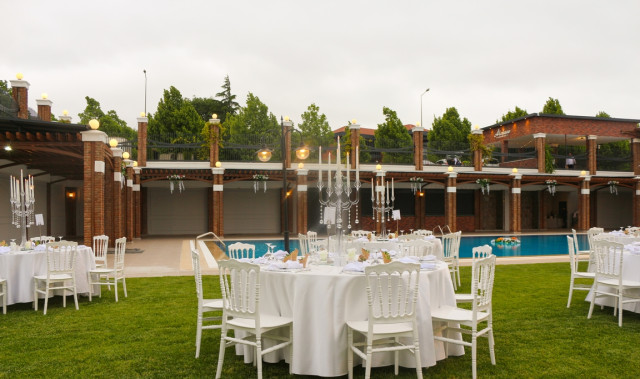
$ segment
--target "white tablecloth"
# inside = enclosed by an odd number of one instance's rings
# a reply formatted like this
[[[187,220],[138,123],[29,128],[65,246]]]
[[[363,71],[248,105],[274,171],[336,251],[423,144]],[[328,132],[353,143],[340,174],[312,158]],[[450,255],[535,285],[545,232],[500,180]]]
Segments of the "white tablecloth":
[[[32,302],[34,289],[33,278],[36,275],[46,275],[47,271],[47,262],[46,253],[43,249],[42,251],[25,251],[0,254],[0,277],[7,280],[7,304]],[[87,274],[88,270],[95,268],[95,260],[91,247],[79,246],[78,251],[75,270],[76,272],[76,287],[78,293],[89,293],[89,288]]]
[[[328,376],[338,376],[347,374],[347,334],[346,321],[351,320],[366,320],[368,313],[366,293],[366,280],[363,274],[342,273],[340,267],[326,266],[312,266],[311,271],[291,272],[279,272],[261,271],[261,311],[266,314],[285,316],[293,318],[294,351],[293,355],[292,370],[293,374]],[[435,365],[437,360],[445,359],[444,344],[434,342],[431,315],[431,308],[443,305],[455,305],[455,297],[450,275],[446,265],[441,264],[439,269],[432,271],[422,271],[420,279],[420,291],[417,310],[422,366],[427,367]],[[393,363],[393,353],[374,354],[373,366],[385,366]],[[406,367],[414,367],[414,358],[410,353],[402,352],[399,364]],[[285,358],[286,349],[264,356],[267,362],[276,362]],[[236,353],[245,355],[245,363],[253,362],[253,352],[249,349],[237,346]],[[449,355],[463,355],[464,351],[462,347],[452,345],[449,349]],[[359,362],[358,356],[354,356],[355,364]]]
[[[640,254],[635,253],[631,253],[625,250],[623,253],[623,265],[622,274],[623,280],[629,280],[640,281]],[[614,297],[607,296],[605,297],[601,297],[596,300],[596,304],[599,305],[609,306],[613,307],[615,299]],[[628,303],[624,305],[624,311],[631,311],[636,313],[640,313],[640,302],[636,302],[634,303]],[[592,298],[592,290],[590,290],[585,301],[590,302]],[[640,296],[640,290],[634,290],[628,290],[637,296]],[[611,288],[607,286],[600,286],[600,288]]]

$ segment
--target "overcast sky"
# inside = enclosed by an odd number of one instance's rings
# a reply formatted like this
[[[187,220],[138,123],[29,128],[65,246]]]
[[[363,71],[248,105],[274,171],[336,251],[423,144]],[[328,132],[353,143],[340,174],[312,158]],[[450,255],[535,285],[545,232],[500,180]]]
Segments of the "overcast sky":
[[[45,91],[53,102],[53,112],[57,117],[67,108],[75,123],[86,105],[85,95],[97,99],[105,112],[112,109],[132,127],[136,128],[136,117],[144,110],[145,80],[143,69],[147,69],[147,111],[154,113],[164,90],[173,85],[186,97],[214,97],[228,74],[239,104],[244,105],[248,91],[259,97],[276,116],[289,115],[295,123],[311,102],[317,104],[335,130],[354,118],[364,127],[374,128],[383,121],[382,106],[393,108],[405,124],[415,124],[421,117],[421,94],[430,87],[422,102],[423,124],[430,127],[434,116],[441,116],[448,107],[454,107],[475,125],[488,126],[517,105],[530,113],[539,112],[549,97],[558,98],[566,114],[592,116],[601,110],[619,118],[640,118],[640,1],[563,0],[455,1],[307,1],[303,0],[239,1],[63,1],[1,0],[0,9],[3,29],[0,79],[12,80],[19,71],[30,84],[29,107],[36,108],[35,100]]]

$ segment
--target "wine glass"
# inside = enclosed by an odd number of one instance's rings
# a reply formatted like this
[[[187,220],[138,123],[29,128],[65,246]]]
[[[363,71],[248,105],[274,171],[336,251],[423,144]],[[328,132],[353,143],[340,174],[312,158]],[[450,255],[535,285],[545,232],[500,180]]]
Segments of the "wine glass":
[[[61,240],[62,242],[63,236],[59,236],[58,237],[60,242]]]
[[[400,230],[400,234],[403,235],[404,235],[404,230]]]

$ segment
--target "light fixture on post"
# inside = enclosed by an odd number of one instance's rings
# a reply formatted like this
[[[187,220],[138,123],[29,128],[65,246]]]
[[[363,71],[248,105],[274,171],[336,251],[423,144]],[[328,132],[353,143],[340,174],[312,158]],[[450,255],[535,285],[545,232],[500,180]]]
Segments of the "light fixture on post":
[[[100,124],[98,120],[96,119],[91,119],[88,124],[89,124],[89,127],[93,130],[97,130],[99,128]]]
[[[420,106],[421,112],[420,121],[420,125],[423,125],[423,97],[428,91],[429,93],[430,88],[427,88],[420,96],[420,101],[421,105]]]
[[[288,116],[284,120],[281,115],[281,128],[282,140],[281,144],[282,158],[282,167],[283,189],[285,196],[283,200],[283,218],[284,250],[289,252],[289,242],[288,219],[288,202],[286,194],[287,192],[287,166],[285,157],[287,153],[286,148],[286,134],[293,125]]]
[[[267,162],[271,159],[272,155],[272,150],[268,149],[265,144],[264,146],[263,144],[263,148],[257,152],[258,159],[262,162]]]
[[[421,187],[424,180],[423,178],[419,177],[412,177],[408,180],[410,181],[412,194],[414,195],[420,190],[421,193]]]
[[[114,138],[109,141],[109,144],[111,148],[116,148],[118,144],[118,141]]]

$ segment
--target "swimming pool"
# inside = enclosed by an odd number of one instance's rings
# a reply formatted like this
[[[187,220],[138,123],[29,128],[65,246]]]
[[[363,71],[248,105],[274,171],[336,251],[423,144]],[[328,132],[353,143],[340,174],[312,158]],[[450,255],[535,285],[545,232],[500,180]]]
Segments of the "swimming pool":
[[[472,254],[472,248],[481,245],[487,244],[493,247],[493,253],[498,257],[521,256],[558,255],[568,254],[566,234],[558,235],[523,235],[518,237],[520,243],[511,245],[491,244],[491,241],[501,237],[511,237],[509,234],[505,234],[498,236],[463,236],[461,239],[460,252],[460,258],[471,258]],[[274,251],[282,250],[284,245],[284,240],[233,240],[224,242],[227,246],[236,242],[241,242],[250,243],[256,245],[256,256],[263,256],[268,250],[266,243],[275,245]],[[586,249],[588,244],[586,235],[578,235],[578,242],[581,249]],[[290,239],[290,250],[299,248],[298,240]]]

